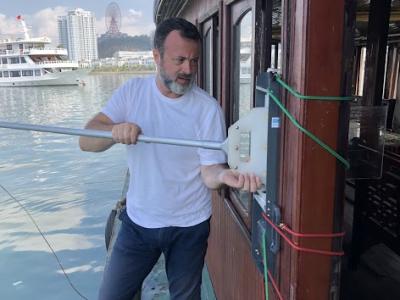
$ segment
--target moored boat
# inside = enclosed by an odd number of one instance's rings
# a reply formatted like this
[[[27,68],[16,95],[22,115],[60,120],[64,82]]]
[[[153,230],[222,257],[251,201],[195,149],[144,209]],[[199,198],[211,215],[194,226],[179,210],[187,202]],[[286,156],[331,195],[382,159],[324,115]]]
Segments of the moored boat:
[[[24,34],[23,38],[0,40],[0,86],[32,86],[55,85],[79,85],[84,77],[90,70],[89,68],[84,68],[78,62],[69,60],[67,50],[59,47],[50,47],[51,41],[49,37],[30,37],[25,23],[21,16],[16,17],[20,22],[23,28]]]

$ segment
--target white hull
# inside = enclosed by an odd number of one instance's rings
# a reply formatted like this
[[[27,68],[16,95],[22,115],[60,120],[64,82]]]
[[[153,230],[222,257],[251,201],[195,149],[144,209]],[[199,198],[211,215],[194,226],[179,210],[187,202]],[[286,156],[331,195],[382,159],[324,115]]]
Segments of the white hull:
[[[28,77],[4,78],[0,78],[0,87],[40,86],[66,85],[77,85],[81,84],[84,78],[91,69],[77,69],[77,70],[61,72],[52,73],[43,75],[39,77],[27,76]]]

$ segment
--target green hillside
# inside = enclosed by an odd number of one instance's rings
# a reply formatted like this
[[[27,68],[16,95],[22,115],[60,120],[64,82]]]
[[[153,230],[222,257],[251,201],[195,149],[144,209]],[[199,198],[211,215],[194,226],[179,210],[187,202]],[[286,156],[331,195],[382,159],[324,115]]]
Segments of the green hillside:
[[[129,36],[125,34],[121,34],[117,36],[110,36],[104,34],[98,38],[98,54],[100,58],[112,57],[116,51],[148,51],[152,49],[152,42],[150,36],[146,35],[134,36]]]

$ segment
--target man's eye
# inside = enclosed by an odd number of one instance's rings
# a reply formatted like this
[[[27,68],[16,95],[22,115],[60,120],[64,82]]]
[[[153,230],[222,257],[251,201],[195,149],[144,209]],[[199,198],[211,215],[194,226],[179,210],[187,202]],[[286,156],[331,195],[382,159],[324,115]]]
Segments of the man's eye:
[[[184,58],[178,58],[174,60],[176,61],[175,62],[178,64],[182,64],[185,60]]]

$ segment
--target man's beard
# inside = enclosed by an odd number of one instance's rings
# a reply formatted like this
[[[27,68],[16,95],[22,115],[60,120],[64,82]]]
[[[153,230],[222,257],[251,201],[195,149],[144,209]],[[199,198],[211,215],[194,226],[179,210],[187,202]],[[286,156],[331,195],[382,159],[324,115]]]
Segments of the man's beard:
[[[159,74],[161,79],[167,88],[172,92],[178,95],[182,95],[186,93],[189,89],[190,90],[193,85],[194,80],[194,76],[190,74],[183,74],[181,73],[177,74],[177,78],[181,78],[190,80],[188,84],[187,85],[183,85],[178,83],[174,80],[169,77],[165,72],[164,68],[160,66],[159,65],[160,70]]]

